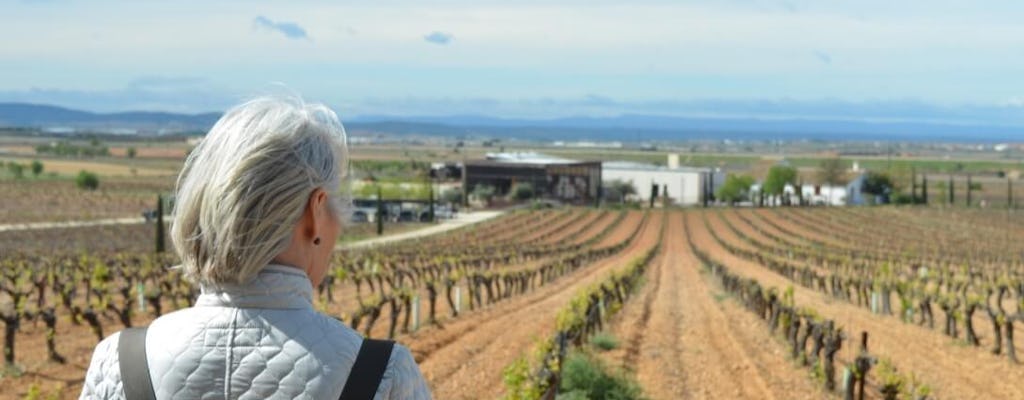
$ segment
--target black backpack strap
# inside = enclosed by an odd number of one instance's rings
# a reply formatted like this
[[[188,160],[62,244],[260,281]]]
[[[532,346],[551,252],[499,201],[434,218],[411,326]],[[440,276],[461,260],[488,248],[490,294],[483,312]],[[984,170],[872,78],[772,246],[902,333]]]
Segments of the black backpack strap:
[[[155,400],[156,398],[150,375],[145,345],[147,328],[129,328],[122,331],[119,338],[118,349],[119,366],[124,393],[127,400]]]
[[[388,364],[395,342],[390,340],[377,340],[365,338],[362,343],[351,371],[340,396],[340,400],[373,400]]]

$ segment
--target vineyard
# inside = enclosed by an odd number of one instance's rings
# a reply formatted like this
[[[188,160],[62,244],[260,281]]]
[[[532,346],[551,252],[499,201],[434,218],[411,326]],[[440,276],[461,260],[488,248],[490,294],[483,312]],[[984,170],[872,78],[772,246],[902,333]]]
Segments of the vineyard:
[[[335,253],[334,268],[316,292],[314,306],[368,336],[397,339],[412,350],[436,399],[535,398],[552,395],[559,389],[568,353],[591,350],[590,340],[597,334],[615,336],[620,345],[595,355],[607,364],[629,371],[648,398],[954,398],[1024,398],[1024,367],[1017,361],[1024,339],[1014,340],[1014,329],[1024,325],[1024,217],[1000,211],[959,209],[879,208],[636,210],[573,208],[512,212],[485,222],[418,239]],[[0,237],[0,317],[4,324],[4,362],[0,398],[24,398],[34,393],[63,398],[76,398],[93,348],[100,339],[127,326],[145,325],[160,315],[192,304],[198,291],[180,278],[174,256],[149,254],[146,225],[4,233]]]

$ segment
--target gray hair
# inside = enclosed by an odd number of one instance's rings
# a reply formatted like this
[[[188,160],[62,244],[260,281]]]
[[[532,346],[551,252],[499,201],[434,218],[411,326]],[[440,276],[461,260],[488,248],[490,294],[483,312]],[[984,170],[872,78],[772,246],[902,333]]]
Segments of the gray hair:
[[[184,273],[190,280],[211,284],[244,283],[289,246],[294,227],[302,216],[311,193],[321,187],[328,195],[333,215],[342,220],[348,213],[348,157],[345,131],[334,112],[322,104],[307,104],[296,98],[261,97],[232,108],[224,114],[187,158],[178,179],[174,215],[170,233],[173,244],[181,259]]]

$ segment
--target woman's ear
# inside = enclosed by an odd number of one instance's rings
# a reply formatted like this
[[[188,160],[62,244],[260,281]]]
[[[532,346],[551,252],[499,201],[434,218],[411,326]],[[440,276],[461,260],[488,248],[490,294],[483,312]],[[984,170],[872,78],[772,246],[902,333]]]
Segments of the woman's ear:
[[[327,207],[328,198],[326,192],[320,188],[316,188],[310,195],[304,215],[306,232],[310,240],[313,240],[320,235],[319,229],[324,219],[329,217]]]
[[[312,210],[314,210],[314,214],[317,219],[322,218],[327,211],[328,204],[328,200],[327,193],[321,188],[316,188],[311,194],[310,199],[310,203],[309,205]]]

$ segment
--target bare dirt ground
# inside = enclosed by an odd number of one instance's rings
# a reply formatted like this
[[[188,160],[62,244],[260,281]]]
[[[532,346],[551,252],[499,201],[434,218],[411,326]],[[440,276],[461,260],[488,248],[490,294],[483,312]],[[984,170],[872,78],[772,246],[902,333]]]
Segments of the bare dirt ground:
[[[661,224],[660,218],[652,218],[629,247],[615,256],[599,261],[536,291],[462,317],[442,328],[424,330],[403,340],[414,351],[436,399],[498,399],[503,391],[502,370],[541,339],[553,333],[556,313],[577,292],[591,283],[604,278],[612,270],[622,266],[655,244]],[[627,219],[627,224],[635,227],[641,217],[640,213],[632,213]],[[614,239],[620,242],[627,238],[623,231],[617,230]]]
[[[675,212],[670,215],[664,248],[648,272],[645,284],[612,322],[611,332],[619,341],[619,348],[608,353],[608,357],[627,369],[633,371],[649,397],[655,399],[772,399],[821,398],[826,394],[814,387],[806,372],[787,360],[782,344],[770,339],[764,323],[732,301],[703,275],[699,262],[688,248],[681,213]]]
[[[763,285],[781,289],[793,286],[797,306],[812,308],[824,317],[835,320],[851,338],[869,331],[871,354],[891,359],[900,372],[911,372],[934,389],[936,399],[1024,399],[1024,366],[1008,364],[1006,357],[987,354],[988,325],[976,325],[984,343],[982,349],[966,346],[930,329],[903,323],[890,316],[882,316],[802,287],[760,265],[731,255],[711,235],[712,230],[726,241],[744,247],[751,247],[737,237],[717,214],[708,214],[706,223],[702,211],[670,212],[663,248],[647,272],[646,282],[609,325],[609,330],[619,339],[620,348],[601,355],[632,371],[651,399],[799,399],[836,398],[835,394],[824,393],[804,370],[789,360],[784,344],[770,335],[765,325],[721,291],[711,276],[705,275],[687,245],[683,223],[687,224],[696,245],[737,274],[758,280]],[[446,300],[438,300],[440,323],[397,338],[412,349],[437,399],[498,399],[503,392],[502,369],[553,331],[557,311],[581,288],[600,279],[654,245],[661,226],[661,213],[655,212],[638,235],[638,240],[620,253],[594,263],[531,292],[450,318]],[[65,366],[46,361],[43,324],[25,320],[17,337],[17,361],[27,372],[18,378],[0,377],[0,399],[23,399],[31,385],[38,385],[44,397],[77,398],[96,338],[85,325],[74,326],[65,315],[58,323],[58,351],[69,360]],[[641,212],[630,212],[626,219],[597,246],[623,242],[643,218]],[[770,219],[786,229],[818,239],[812,231],[767,211],[759,217],[745,214],[753,224]],[[770,241],[733,213],[753,211],[723,210],[725,217],[746,234],[765,244]],[[839,369],[857,350],[849,338],[838,355]],[[611,213],[581,236],[590,237],[607,228],[614,218]],[[120,323],[111,317],[104,318],[105,335],[121,329]],[[383,315],[373,333],[380,337],[387,324]],[[147,324],[153,317],[138,315],[133,321],[138,325]],[[352,296],[350,287],[338,287],[339,296]],[[596,213],[573,224],[572,230],[596,217]],[[525,228],[542,230],[543,222]],[[425,301],[420,312],[427,313]]]
[[[832,299],[819,293],[796,285],[762,266],[731,255],[712,238],[708,229],[714,229],[723,239],[733,243],[741,243],[718,218],[708,218],[709,224],[705,224],[699,212],[686,213],[697,246],[709,252],[712,258],[724,263],[736,273],[759,281],[762,285],[784,288],[793,285],[797,306],[815,308],[823,317],[833,319],[851,336],[866,330],[870,335],[869,348],[873,355],[890,358],[899,370],[912,373],[935,390],[935,397],[942,399],[1013,399],[1024,398],[1024,387],[1018,383],[1024,380],[1024,368],[1009,364],[1004,358],[964,346],[934,331],[914,325],[904,324],[890,317],[875,315],[864,309]],[[848,360],[855,347],[848,341],[838,355],[839,360]]]
[[[99,190],[82,190],[76,187],[74,181],[69,179],[21,180],[0,180],[0,224],[14,223],[87,220],[128,217],[141,217],[141,211],[155,208],[157,194],[171,192],[174,184],[173,178],[140,177],[134,178],[105,178],[101,176]]]
[[[346,312],[350,312],[358,307],[359,301],[356,294],[355,285],[351,283],[346,283],[341,285],[337,285],[334,290],[335,302],[326,306],[326,312],[332,315],[342,316],[344,320],[349,321]],[[449,304],[442,289],[435,304],[437,322],[442,325],[453,318],[452,308]],[[387,337],[390,321],[390,309],[387,306],[371,332],[371,337]],[[461,294],[456,298],[460,311],[469,312],[469,289],[464,279],[460,280],[456,286]],[[426,325],[429,309],[429,302],[428,291],[424,288],[419,288],[418,294],[421,325]],[[552,228],[543,219],[515,230],[512,234],[548,230]],[[599,223],[582,233],[581,237],[591,238],[609,227],[611,220],[606,219],[603,224]],[[567,229],[546,239],[541,243],[553,243],[559,240],[566,233],[574,231],[579,228],[582,223],[576,223]],[[635,229],[636,225],[624,223],[614,229],[624,235]],[[547,260],[542,258],[529,262],[528,265],[535,265]],[[364,284],[363,295],[365,296],[369,291]],[[523,267],[527,265],[516,265],[511,267]]]
[[[81,160],[59,159],[42,159],[45,173],[54,172],[61,175],[73,176],[82,170],[85,170],[96,173],[102,176],[124,176],[126,177],[137,176],[145,177],[150,176],[169,176],[176,175],[178,171],[175,169],[168,169],[154,168],[148,165],[141,163],[135,167],[129,164],[120,164],[105,162],[102,160]],[[12,161],[22,163],[26,163],[25,159],[6,158],[0,157],[0,161],[5,162]]]

